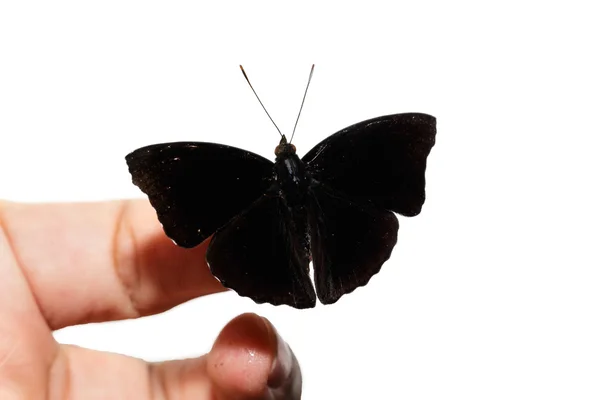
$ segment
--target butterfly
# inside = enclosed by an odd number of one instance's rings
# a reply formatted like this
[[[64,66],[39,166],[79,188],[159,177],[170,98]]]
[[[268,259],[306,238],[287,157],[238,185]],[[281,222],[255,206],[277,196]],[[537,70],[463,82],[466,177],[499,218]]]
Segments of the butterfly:
[[[147,195],[167,236],[181,247],[193,248],[212,236],[205,259],[213,275],[225,286],[258,303],[283,304],[300,309],[315,307],[317,296],[322,304],[331,304],[368,282],[389,258],[397,241],[398,221],[394,213],[409,217],[419,215],[425,200],[425,172],[427,158],[435,142],[436,118],[420,113],[403,113],[383,116],[356,123],[326,138],[299,159],[294,145],[283,134],[275,150],[275,162],[248,151],[221,144],[201,142],[179,142],[150,145],[134,151],[125,157],[133,182]],[[309,276],[309,264],[312,260],[314,271],[314,287]]]

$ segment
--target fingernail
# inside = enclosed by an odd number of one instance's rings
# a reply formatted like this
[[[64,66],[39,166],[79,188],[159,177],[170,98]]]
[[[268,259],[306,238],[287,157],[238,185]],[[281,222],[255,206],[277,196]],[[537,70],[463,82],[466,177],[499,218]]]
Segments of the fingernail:
[[[279,388],[287,381],[290,376],[294,362],[294,358],[290,348],[284,340],[283,340],[274,327],[267,319],[263,318],[273,338],[276,342],[276,356],[273,362],[267,383],[270,388]]]

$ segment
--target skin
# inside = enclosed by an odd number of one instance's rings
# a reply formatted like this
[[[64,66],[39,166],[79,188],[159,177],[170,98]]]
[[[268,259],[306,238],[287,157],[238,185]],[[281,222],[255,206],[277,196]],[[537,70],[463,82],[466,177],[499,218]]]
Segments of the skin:
[[[254,314],[243,314],[230,321],[222,330],[209,353],[199,358],[153,363],[122,355],[102,352],[56,343],[51,332],[70,325],[135,318],[160,313],[193,298],[225,290],[211,274],[204,260],[208,241],[191,250],[179,248],[165,236],[153,210],[145,200],[94,203],[50,204],[24,204],[0,202],[0,398],[4,400],[21,399],[121,399],[186,400],[259,399],[272,400],[300,398],[301,376],[299,365],[292,352],[267,320]]]

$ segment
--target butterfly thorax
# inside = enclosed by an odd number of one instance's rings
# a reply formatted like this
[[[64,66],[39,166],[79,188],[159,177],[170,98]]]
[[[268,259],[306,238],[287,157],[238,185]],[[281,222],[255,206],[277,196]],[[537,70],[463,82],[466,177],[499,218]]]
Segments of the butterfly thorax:
[[[274,178],[281,191],[281,194],[285,199],[289,207],[303,206],[305,203],[305,198],[309,181],[309,177],[304,164],[295,153],[284,153],[276,158],[274,166]]]

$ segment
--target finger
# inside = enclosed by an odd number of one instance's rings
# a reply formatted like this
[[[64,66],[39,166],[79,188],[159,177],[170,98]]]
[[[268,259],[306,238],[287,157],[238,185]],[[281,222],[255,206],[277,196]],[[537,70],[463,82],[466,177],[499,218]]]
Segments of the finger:
[[[209,271],[204,257],[209,240],[193,249],[179,248],[166,237],[154,211],[146,200],[90,203],[52,204],[34,204],[0,203],[0,220],[15,258],[27,279],[40,309],[51,329],[58,329],[67,325],[130,318],[157,313],[196,297],[225,290]]]
[[[106,398],[113,398],[203,400],[247,399],[260,400],[300,400],[301,390],[301,376],[299,366],[291,351],[268,321],[254,314],[244,314],[231,321],[220,333],[210,353],[200,358],[159,363],[147,364],[140,360],[120,355],[105,353],[63,345],[63,351],[52,369],[51,398]]]

